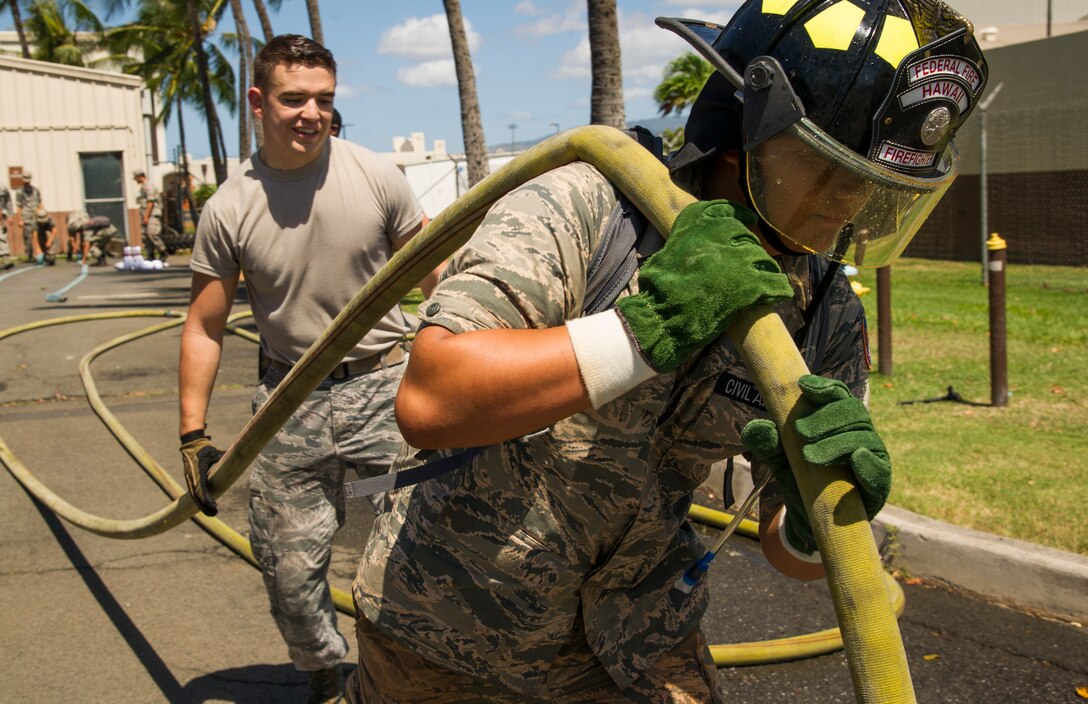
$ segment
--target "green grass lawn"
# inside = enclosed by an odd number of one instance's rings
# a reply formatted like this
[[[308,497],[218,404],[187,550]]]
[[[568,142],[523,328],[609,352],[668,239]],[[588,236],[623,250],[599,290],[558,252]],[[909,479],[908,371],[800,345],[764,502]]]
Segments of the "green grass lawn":
[[[892,454],[895,481],[889,502],[912,511],[952,523],[1083,554],[1088,554],[1088,341],[1088,269],[1010,265],[1006,277],[1009,404],[1006,408],[980,407],[948,402],[906,405],[899,402],[944,396],[950,385],[966,400],[990,402],[988,289],[980,284],[979,264],[903,258],[892,268],[893,375],[878,374],[876,271],[863,270],[855,279],[873,290],[861,297],[868,312],[873,355],[872,406],[874,419]]]

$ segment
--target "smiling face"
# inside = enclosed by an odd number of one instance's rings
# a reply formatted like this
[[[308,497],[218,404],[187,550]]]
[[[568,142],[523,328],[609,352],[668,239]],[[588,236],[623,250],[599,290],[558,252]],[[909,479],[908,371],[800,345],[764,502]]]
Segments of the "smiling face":
[[[255,116],[263,122],[264,142],[260,154],[261,159],[268,167],[280,170],[289,170],[301,168],[317,159],[329,134],[336,83],[335,75],[325,67],[280,64],[275,66],[264,88],[254,86],[249,89],[249,100]]]

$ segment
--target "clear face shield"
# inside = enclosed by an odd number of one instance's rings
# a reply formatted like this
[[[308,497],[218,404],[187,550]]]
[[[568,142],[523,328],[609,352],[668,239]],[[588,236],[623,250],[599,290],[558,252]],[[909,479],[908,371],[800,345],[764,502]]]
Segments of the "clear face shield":
[[[951,143],[939,157],[935,177],[914,177],[885,168],[844,147],[805,118],[747,152],[746,178],[751,202],[761,217],[791,246],[838,261],[868,267],[887,266],[901,254],[956,177],[959,159]],[[898,158],[919,158],[903,149]]]

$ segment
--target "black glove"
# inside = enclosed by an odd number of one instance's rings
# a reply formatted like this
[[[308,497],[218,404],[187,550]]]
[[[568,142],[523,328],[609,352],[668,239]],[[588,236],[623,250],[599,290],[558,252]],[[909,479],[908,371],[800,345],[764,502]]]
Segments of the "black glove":
[[[188,433],[182,436],[180,450],[183,460],[183,469],[188,491],[194,502],[206,516],[215,516],[219,510],[208,486],[208,477],[210,469],[221,459],[224,453],[213,446],[202,430]]]

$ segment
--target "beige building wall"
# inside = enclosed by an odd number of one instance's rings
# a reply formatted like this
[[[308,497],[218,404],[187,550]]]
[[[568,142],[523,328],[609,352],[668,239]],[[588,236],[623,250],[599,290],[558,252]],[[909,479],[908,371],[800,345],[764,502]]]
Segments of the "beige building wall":
[[[63,234],[67,213],[84,207],[85,187],[80,154],[117,153],[121,159],[122,192],[129,223],[115,223],[133,242],[132,211],[136,206],[136,190],[130,174],[135,169],[148,167],[147,139],[142,107],[142,81],[138,78],[116,73],[4,56],[0,56],[0,176],[13,188],[18,180],[17,168],[28,169],[33,173],[33,182],[41,191],[44,205],[56,218]]]

